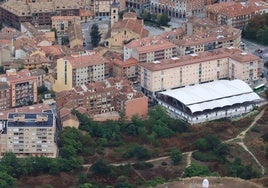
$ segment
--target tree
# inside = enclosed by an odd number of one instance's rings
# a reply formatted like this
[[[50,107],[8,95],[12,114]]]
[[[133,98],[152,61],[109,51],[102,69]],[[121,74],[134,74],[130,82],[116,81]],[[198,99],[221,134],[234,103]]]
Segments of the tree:
[[[110,174],[111,170],[111,168],[104,160],[100,159],[96,161],[91,167],[91,169],[94,174],[101,175],[106,175]]]
[[[199,164],[192,163],[190,166],[185,169],[183,177],[187,177],[202,176],[207,176],[211,173],[210,172],[207,166]]]
[[[48,93],[48,90],[46,86],[44,85],[42,85],[38,87],[37,90],[39,95],[42,95],[46,93],[47,91]]]
[[[158,24],[162,26],[162,25],[165,26],[169,24],[167,23],[171,20],[170,19],[166,14],[158,14],[157,16],[157,20]]]
[[[98,46],[101,39],[101,33],[99,32],[99,28],[97,24],[93,24],[91,28],[90,37],[91,35],[91,42],[93,47],[97,47]]]
[[[179,150],[175,149],[171,151],[171,157],[170,155],[172,162],[173,160],[173,164],[176,165],[180,163],[178,162],[180,162],[182,158],[182,154]]]
[[[5,188],[16,187],[16,179],[9,175],[5,172],[0,172],[0,186],[1,188]]]
[[[0,74],[4,74],[5,72],[4,67],[2,66],[0,66]],[[1,24],[0,26],[0,31],[1,29]]]

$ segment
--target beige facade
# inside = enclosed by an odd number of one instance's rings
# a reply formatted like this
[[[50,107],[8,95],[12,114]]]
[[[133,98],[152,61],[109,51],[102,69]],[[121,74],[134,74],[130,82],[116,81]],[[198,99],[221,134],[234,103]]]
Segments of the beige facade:
[[[56,29],[58,34],[66,34],[67,31],[69,26],[73,24],[74,23],[80,23],[80,17],[78,16],[53,16],[51,17],[52,23],[52,28],[55,28]]]
[[[7,152],[11,152],[15,153],[17,157],[40,156],[55,158],[57,154],[57,148],[56,144],[54,140],[56,129],[56,122],[55,118],[53,114],[48,112],[44,112],[43,110],[47,110],[50,108],[45,105],[33,105],[35,106],[18,108],[15,110],[3,111],[0,117],[1,127],[1,157]]]
[[[53,90],[57,92],[59,92],[65,90],[69,90],[76,86],[77,86],[85,84],[96,81],[102,81],[105,79],[107,72],[106,74],[105,68],[108,63],[108,61],[104,58],[97,54],[95,55],[91,55],[71,56],[66,56],[68,57],[58,59],[56,67],[57,71],[57,75],[55,81],[53,85]]]
[[[127,43],[134,39],[138,39],[141,38],[146,37],[150,34],[149,33],[146,29],[143,28],[144,24],[143,25],[143,20],[138,20],[135,13],[128,13],[128,12],[124,14],[123,20],[121,20],[113,24],[113,26],[109,32],[105,40],[105,45],[110,48],[121,49],[125,43]]]
[[[177,52],[176,45],[160,37],[156,36],[151,36],[153,37],[148,37],[134,40],[124,46],[124,60],[126,60],[132,57],[142,63],[150,62],[159,60],[171,58],[177,56]]]
[[[152,63],[139,64],[140,70],[140,76],[139,78],[142,89],[145,93],[152,96],[154,92],[177,88],[199,83],[203,83],[215,80],[224,79],[240,79],[250,84],[256,81],[260,78],[260,68],[261,62],[260,58],[250,54],[244,53],[237,49],[229,48],[227,49],[221,49],[211,52],[205,52],[198,54],[193,54],[164,60]]]

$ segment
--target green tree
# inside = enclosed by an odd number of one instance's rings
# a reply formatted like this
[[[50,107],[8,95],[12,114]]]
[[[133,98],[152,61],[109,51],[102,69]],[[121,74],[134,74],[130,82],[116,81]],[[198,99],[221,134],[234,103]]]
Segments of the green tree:
[[[37,90],[39,95],[42,95],[46,93],[47,91],[48,93],[48,90],[46,86],[44,85],[42,85],[38,87]]]
[[[93,47],[97,47],[98,46],[101,39],[101,34],[99,30],[99,28],[97,24],[93,24],[91,28],[90,37],[91,35],[91,42]]]
[[[94,163],[93,164],[91,167],[91,171],[95,174],[100,175],[106,175],[110,174],[111,170],[111,168],[104,160],[100,159],[98,160]]]
[[[210,175],[210,172],[207,166],[199,164],[192,163],[190,166],[185,169],[183,177],[187,177],[202,176],[206,176]]]
[[[4,74],[5,72],[4,67],[2,66],[0,66],[0,74]],[[0,26],[1,27],[1,24]],[[0,29],[1,31],[1,28]]]
[[[194,144],[196,148],[197,149],[201,151],[205,151],[209,148],[209,144],[208,144],[206,139],[204,138],[201,138],[197,139],[194,143]]]
[[[167,26],[169,21],[170,21],[170,18],[165,14],[158,14],[157,17],[157,21],[159,25],[163,26]]]
[[[267,45],[268,43],[268,26],[266,26],[258,30],[257,34],[256,35],[257,41],[263,44]]]
[[[19,162],[14,153],[10,152],[9,152],[4,155],[4,156],[1,160],[1,165],[5,166],[7,169],[7,174],[11,175],[13,177],[18,177],[22,175],[23,173],[22,169],[21,168],[21,164],[20,166]],[[14,168],[15,167],[17,168]]]
[[[173,160],[173,164],[175,165],[179,164],[179,163],[182,159],[182,154],[179,150],[175,149],[171,151],[171,157],[170,155],[172,162]]]
[[[268,142],[268,132],[265,132],[262,136],[263,140],[266,142]]]
[[[141,17],[145,20],[151,20],[151,13],[148,11],[146,10],[145,9],[141,15]]]
[[[9,188],[16,187],[16,179],[11,176],[5,172],[0,172],[0,187],[3,188]]]

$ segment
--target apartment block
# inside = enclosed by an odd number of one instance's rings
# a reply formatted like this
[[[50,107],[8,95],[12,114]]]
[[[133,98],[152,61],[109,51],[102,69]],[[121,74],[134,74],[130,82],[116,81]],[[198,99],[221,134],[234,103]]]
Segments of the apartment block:
[[[148,37],[134,40],[124,46],[124,60],[126,60],[132,57],[142,63],[150,62],[159,60],[164,59],[171,58],[177,56],[176,45],[166,40],[159,36],[151,36],[153,37]]]
[[[64,91],[57,93],[57,106],[60,109],[64,107],[73,109],[80,108],[84,108],[87,113],[94,118],[95,115],[106,114],[106,112],[109,120],[109,114],[113,114],[111,112],[124,113],[128,120],[134,115],[137,115],[141,117],[146,117],[148,109],[148,99],[142,93],[135,90],[131,87],[129,81],[116,78],[110,78],[104,81],[86,84],[75,87],[73,89]]]
[[[186,35],[180,40],[174,40],[173,42],[177,45],[178,49],[178,54],[180,55],[184,55],[203,52],[205,51],[214,50],[220,48],[233,47],[237,48],[240,46],[241,38],[241,30],[226,25],[224,26],[220,26],[204,31],[199,32],[192,35]]]
[[[217,3],[206,7],[206,16],[214,22],[221,25],[230,25],[236,28],[242,29],[255,14],[260,14],[267,13],[268,11],[268,3],[260,0],[248,0],[250,1],[240,2],[231,1],[225,2]]]
[[[260,79],[260,75],[261,59],[253,54],[243,52],[238,49],[230,47],[231,48],[216,49],[218,50],[204,52],[197,54],[193,54],[157,61],[150,63],[139,63],[140,73],[139,80],[143,92],[147,95],[153,97],[155,92],[161,91],[193,85],[199,83],[203,83],[223,79],[239,79],[247,83],[251,84]]]
[[[112,60],[113,66],[113,77],[115,77],[124,78],[134,82],[137,81],[138,77],[138,60],[137,60],[133,58],[129,58],[128,60],[124,61],[118,59]]]
[[[68,29],[69,26],[75,23],[80,23],[80,16],[53,16],[51,17],[52,23],[52,28],[55,28],[58,34],[63,35],[67,33]]]
[[[32,104],[37,103],[37,77],[35,76],[31,76],[30,71],[26,69],[24,69],[18,72],[17,73],[15,69],[9,69],[11,70],[7,70],[5,74],[0,75],[1,82],[7,83],[9,87],[10,97],[10,107],[18,107]]]
[[[197,15],[203,12],[205,5],[206,1],[204,0],[184,0],[180,1],[164,0],[151,0],[150,4],[150,8],[151,12],[158,14],[165,14],[169,16],[169,17],[182,18],[186,18],[190,17],[194,15]]]
[[[54,114],[49,109],[48,105],[42,105],[38,104],[33,106],[18,108],[10,110],[2,111],[0,116],[1,142],[1,157],[7,152],[13,152],[18,157],[38,156],[39,157],[43,156],[48,157],[55,158],[57,154],[57,147],[55,141],[56,126],[56,122]]]
[[[80,54],[82,55],[72,56],[66,56],[57,60],[56,71],[56,76],[55,81],[53,84],[53,90],[57,92],[59,92],[65,90],[69,90],[76,86],[77,86],[97,81],[103,81],[109,74],[105,69],[109,61],[101,56],[100,54],[89,55],[87,54]]]
[[[13,0],[8,0],[0,5],[0,13],[3,21],[13,27],[20,29],[20,23],[29,22],[34,25],[47,25],[51,26],[52,22],[51,17],[54,16],[79,16],[79,4],[77,1],[73,0],[19,0],[21,1]]]
[[[9,86],[5,81],[5,79],[1,79],[0,86],[0,108],[1,112],[3,110],[9,109],[10,107],[10,91]]]

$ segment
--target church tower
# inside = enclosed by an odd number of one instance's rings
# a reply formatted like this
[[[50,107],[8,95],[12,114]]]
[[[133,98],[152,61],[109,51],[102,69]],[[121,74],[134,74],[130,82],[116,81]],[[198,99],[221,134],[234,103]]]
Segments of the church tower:
[[[110,27],[112,28],[115,22],[118,22],[119,16],[118,12],[119,10],[119,6],[117,2],[114,1],[116,0],[114,0],[112,4],[111,3],[111,8],[110,12],[111,10],[110,16],[111,14],[110,19]]]

